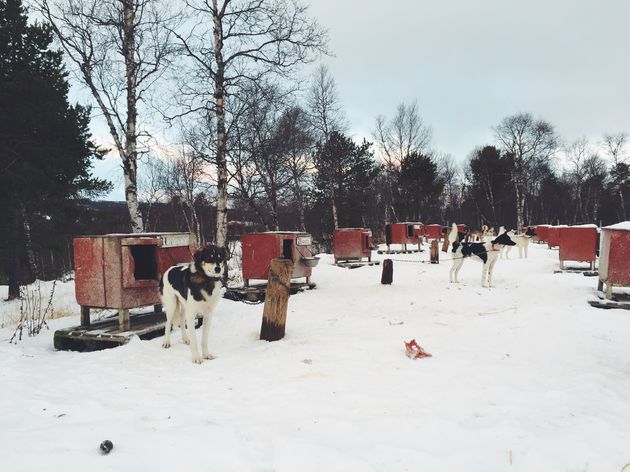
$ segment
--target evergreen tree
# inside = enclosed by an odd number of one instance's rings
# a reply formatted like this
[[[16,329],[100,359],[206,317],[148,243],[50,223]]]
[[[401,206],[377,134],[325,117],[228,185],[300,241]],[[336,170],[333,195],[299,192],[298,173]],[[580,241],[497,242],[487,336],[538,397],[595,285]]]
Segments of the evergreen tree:
[[[370,150],[372,144],[364,140],[361,144],[357,145],[349,138],[338,132],[332,132],[326,142],[318,148],[315,157],[315,167],[317,172],[315,180],[315,186],[319,202],[331,209],[329,215],[333,218],[327,218],[323,226],[328,230],[345,226],[366,226],[367,205],[375,199],[374,182],[380,171]]]
[[[511,181],[511,176],[513,172],[513,159],[506,155],[502,155],[499,149],[493,146],[485,146],[475,151],[469,163],[468,175],[470,183],[470,198],[467,199],[469,203],[474,203],[475,207],[470,209],[473,214],[477,215],[477,220],[468,222],[474,226],[479,226],[486,224],[497,229],[502,225],[508,227],[515,227],[516,223],[514,216],[515,210],[514,190]]]
[[[444,182],[439,176],[436,162],[429,156],[417,151],[413,151],[402,159],[400,168],[399,183],[399,192],[395,197],[397,212],[400,218],[415,221],[419,221],[431,215],[437,216],[438,201],[444,188]]]
[[[29,25],[26,11],[20,0],[0,0],[0,111],[0,150],[0,206],[6,209],[7,223],[1,230],[4,243],[0,248],[4,269],[9,277],[9,298],[16,297],[19,291],[21,259],[26,254],[31,277],[36,275],[32,231],[35,218],[54,222],[61,210],[68,211],[68,202],[83,195],[92,195],[108,189],[110,183],[90,176],[91,158],[101,158],[105,153],[91,142],[89,130],[89,110],[79,105],[69,106],[67,74],[63,66],[61,52],[50,49],[53,38],[50,26],[37,23]]]

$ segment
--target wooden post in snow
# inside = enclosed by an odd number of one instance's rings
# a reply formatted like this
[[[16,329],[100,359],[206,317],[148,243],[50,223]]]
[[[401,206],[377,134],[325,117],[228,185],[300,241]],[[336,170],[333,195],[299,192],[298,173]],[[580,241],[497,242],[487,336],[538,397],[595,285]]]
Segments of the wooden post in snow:
[[[282,339],[285,334],[285,328],[290,286],[290,282],[293,264],[293,260],[281,258],[274,258],[270,264],[268,282],[266,293],[260,337],[261,340],[274,341]]]
[[[393,261],[390,259],[385,259],[383,262],[382,276],[381,280],[381,284],[392,284],[393,280]]]
[[[431,243],[430,250],[430,262],[433,264],[439,264],[439,252],[438,241],[434,239]]]

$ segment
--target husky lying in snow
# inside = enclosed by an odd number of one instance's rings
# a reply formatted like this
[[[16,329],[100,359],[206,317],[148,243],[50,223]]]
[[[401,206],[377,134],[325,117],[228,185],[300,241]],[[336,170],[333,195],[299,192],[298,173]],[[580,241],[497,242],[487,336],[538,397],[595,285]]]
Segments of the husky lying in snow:
[[[482,272],[481,283],[482,287],[492,287],[492,274],[494,266],[499,256],[501,249],[506,246],[514,246],[516,244],[507,233],[500,234],[493,240],[489,242],[478,242],[474,243],[464,242],[457,242],[457,230],[456,225],[451,231],[449,235],[449,240],[452,240],[453,247],[452,251],[453,255],[453,264],[450,270],[449,277],[451,283],[458,283],[458,273],[462,266],[466,258],[472,258],[482,262]]]

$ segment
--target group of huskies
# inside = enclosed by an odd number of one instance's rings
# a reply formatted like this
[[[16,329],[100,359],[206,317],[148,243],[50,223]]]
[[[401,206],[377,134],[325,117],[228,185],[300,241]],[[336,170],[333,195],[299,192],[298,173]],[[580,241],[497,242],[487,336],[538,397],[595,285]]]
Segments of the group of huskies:
[[[497,237],[485,226],[480,230],[465,233],[459,232],[457,227],[454,223],[445,241],[445,247],[452,246],[453,264],[449,273],[449,279],[451,283],[459,283],[458,274],[466,258],[476,259],[482,263],[482,272],[481,283],[482,287],[491,287],[493,269],[496,262],[504,253],[507,258],[512,247],[516,246],[519,250],[519,257],[527,257],[527,251],[529,243],[529,239],[536,235],[535,230],[529,228],[520,234],[513,230],[507,231],[504,227],[500,228]]]
[[[193,363],[202,363],[204,359],[213,359],[208,349],[208,340],[212,314],[222,295],[221,291],[228,253],[225,249],[212,245],[207,245],[196,252],[191,263],[184,265],[177,265],[170,268],[164,273],[160,282],[160,291],[162,302],[167,318],[163,343],[164,349],[171,346],[171,326],[180,325],[182,341],[190,346]],[[446,250],[452,245],[453,264],[450,270],[450,282],[458,283],[458,273],[465,259],[472,258],[482,262],[482,287],[491,287],[493,267],[504,249],[508,252],[511,247],[518,246],[520,257],[527,256],[527,247],[530,239],[536,233],[530,229],[521,234],[501,228],[496,238],[487,227],[478,232],[460,233],[454,223],[448,236]],[[203,316],[201,352],[198,347],[195,329],[195,318],[199,315]]]

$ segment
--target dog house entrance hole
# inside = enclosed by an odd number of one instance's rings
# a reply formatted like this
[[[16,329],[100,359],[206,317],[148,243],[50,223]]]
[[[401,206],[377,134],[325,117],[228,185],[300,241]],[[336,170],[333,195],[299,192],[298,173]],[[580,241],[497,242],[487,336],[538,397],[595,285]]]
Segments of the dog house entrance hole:
[[[293,240],[291,239],[284,239],[283,242],[283,258],[288,259],[293,259],[292,248],[292,244]]]
[[[134,261],[134,278],[137,280],[155,280],[158,278],[157,271],[156,250],[157,246],[153,245],[135,245],[130,247],[130,251]]]
[[[414,225],[407,225],[407,237],[412,238],[414,235]]]

